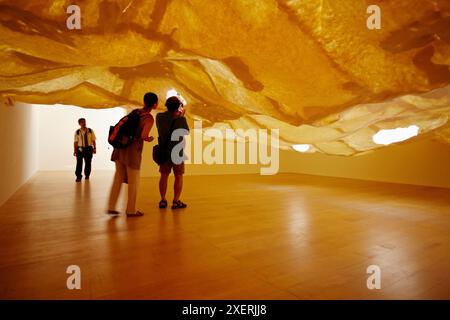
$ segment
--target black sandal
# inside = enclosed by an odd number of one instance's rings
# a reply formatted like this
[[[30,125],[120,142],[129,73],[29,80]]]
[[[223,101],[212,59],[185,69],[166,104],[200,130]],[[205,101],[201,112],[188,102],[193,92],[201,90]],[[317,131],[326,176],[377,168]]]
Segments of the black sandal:
[[[177,201],[174,200],[171,208],[174,209],[186,208],[187,206],[188,205],[179,200]]]
[[[112,215],[118,215],[121,213],[115,210],[109,210],[108,209],[107,214]]]
[[[161,200],[159,203],[159,208],[166,208],[168,205],[167,200]]]

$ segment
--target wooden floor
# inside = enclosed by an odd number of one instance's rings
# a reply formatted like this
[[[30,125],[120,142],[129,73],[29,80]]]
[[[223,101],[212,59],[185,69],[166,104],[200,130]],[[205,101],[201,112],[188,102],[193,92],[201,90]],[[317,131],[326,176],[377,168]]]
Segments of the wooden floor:
[[[0,298],[123,299],[380,299],[450,299],[450,189],[443,189],[287,174],[272,176],[247,175],[186,177],[184,199],[190,206],[183,211],[157,210],[157,180],[153,178],[142,179],[138,205],[146,214],[143,218],[109,217],[104,212],[112,176],[110,172],[95,172],[90,182],[75,183],[71,172],[39,173],[0,208]],[[81,267],[81,290],[67,290],[66,285],[66,267],[74,264]],[[381,290],[368,290],[366,269],[370,264],[381,267]]]

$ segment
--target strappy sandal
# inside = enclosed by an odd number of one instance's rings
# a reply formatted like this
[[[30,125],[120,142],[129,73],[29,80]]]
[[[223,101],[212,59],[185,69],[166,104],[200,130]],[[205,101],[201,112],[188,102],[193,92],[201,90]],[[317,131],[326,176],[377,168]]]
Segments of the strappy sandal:
[[[177,201],[173,201],[173,203],[171,207],[172,209],[176,209],[185,208],[187,207],[187,204],[183,203],[183,202],[179,200]]]
[[[121,213],[115,210],[109,210],[108,209],[107,214],[112,215],[117,215]]]
[[[134,212],[136,213],[126,213],[127,217],[140,217],[144,215],[144,213],[139,211]]]
[[[166,208],[168,205],[167,200],[161,200],[159,203],[159,208]]]

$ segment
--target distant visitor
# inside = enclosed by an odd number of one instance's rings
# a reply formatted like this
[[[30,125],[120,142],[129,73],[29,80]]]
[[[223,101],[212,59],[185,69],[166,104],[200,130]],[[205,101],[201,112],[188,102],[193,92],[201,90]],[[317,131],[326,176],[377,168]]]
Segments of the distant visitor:
[[[74,151],[73,155],[76,157],[77,161],[75,174],[76,176],[76,182],[80,182],[82,180],[83,160],[84,162],[84,171],[85,179],[88,180],[90,176],[91,172],[91,166],[93,154],[96,154],[96,137],[94,131],[86,126],[86,119],[80,118],[78,121],[80,128],[76,130],[74,138]]]

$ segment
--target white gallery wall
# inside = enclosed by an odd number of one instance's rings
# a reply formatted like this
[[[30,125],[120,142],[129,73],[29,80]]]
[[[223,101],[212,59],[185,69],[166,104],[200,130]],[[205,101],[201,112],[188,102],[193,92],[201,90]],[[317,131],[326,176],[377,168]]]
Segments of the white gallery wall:
[[[87,109],[74,106],[48,105],[37,105],[39,121],[39,170],[44,171],[56,171],[75,170],[76,159],[73,155],[73,143],[75,131],[79,128],[78,121],[79,118],[86,118],[87,126],[93,129],[97,138],[97,154],[94,156],[92,166],[94,170],[109,170],[114,168],[114,163],[109,160],[112,152],[112,148],[108,143],[107,139],[110,125],[117,123],[125,114],[126,110],[120,107],[109,109]]]
[[[17,104],[13,106],[2,104],[0,106],[0,148],[1,152],[0,161],[0,206],[29,179],[35,174],[38,169],[39,121],[38,107],[24,104]]]

